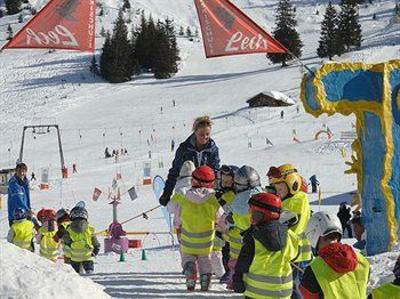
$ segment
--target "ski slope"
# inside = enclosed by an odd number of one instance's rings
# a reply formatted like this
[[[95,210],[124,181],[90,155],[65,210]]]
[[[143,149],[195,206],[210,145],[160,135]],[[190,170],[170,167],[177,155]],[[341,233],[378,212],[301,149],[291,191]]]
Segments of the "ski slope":
[[[7,50],[0,53],[0,168],[13,166],[18,155],[23,125],[58,123],[62,131],[62,142],[67,166],[71,172],[75,162],[79,172],[62,181],[55,130],[43,135],[28,133],[25,141],[24,160],[40,180],[40,168],[50,167],[50,191],[40,191],[37,187],[31,194],[33,208],[37,210],[43,207],[70,208],[81,199],[87,203],[91,223],[99,230],[105,230],[112,221],[112,210],[106,195],[117,172],[122,174],[121,187],[123,193],[133,185],[137,186],[139,198],[132,202],[125,193],[118,211],[119,220],[125,220],[157,205],[150,186],[142,186],[143,163],[149,161],[148,152],[152,152],[152,175],[160,174],[165,177],[173,157],[170,147],[171,140],[182,142],[190,133],[193,118],[208,113],[214,120],[213,137],[219,146],[222,163],[255,166],[266,184],[265,174],[270,166],[290,162],[296,165],[306,179],[315,173],[322,185],[323,206],[316,205],[317,196],[309,194],[314,212],[323,209],[336,211],[339,203],[345,200],[351,201],[351,192],[356,189],[356,177],[343,175],[350,152],[345,158],[334,145],[349,146],[340,142],[340,132],[352,130],[353,117],[338,116],[314,118],[304,112],[301,104],[283,108],[247,108],[246,100],[262,91],[275,89],[298,101],[302,74],[298,65],[293,64],[284,69],[270,63],[262,54],[210,59],[205,59],[201,41],[178,38],[182,59],[177,76],[167,80],[155,80],[150,75],[144,74],[127,83],[112,85],[89,73],[90,54],[62,51],[51,53],[44,51]],[[126,263],[118,263],[119,256],[101,254],[97,259],[93,280],[105,286],[105,291],[115,298],[206,298],[240,298],[216,284],[210,294],[186,293],[177,251],[170,247],[169,235],[148,235],[144,240],[148,261],[141,261],[141,251],[130,251]],[[364,39],[362,48],[342,56],[337,60],[350,61],[377,62],[400,57],[400,25],[392,22],[394,1],[383,0],[360,10]],[[304,44],[303,62],[310,66],[317,66],[323,61],[316,56],[320,24],[327,1],[298,0],[296,4],[299,31]],[[155,18],[173,17],[177,26],[199,27],[192,0],[134,0],[131,19],[137,23],[142,9]],[[270,32],[272,28],[277,1],[251,0],[235,0],[236,4]],[[138,219],[123,226],[126,231],[167,232],[168,228],[160,210],[148,214],[149,220]],[[97,20],[97,33],[103,27],[110,31],[122,1],[104,0],[105,15]],[[118,163],[104,157],[104,148],[127,148],[129,155],[121,158]],[[0,19],[0,46],[4,41],[8,22],[16,23],[16,16],[6,16]],[[0,213],[0,238],[7,235],[7,207],[4,203]],[[327,139],[314,140],[314,134],[327,127],[334,133],[333,142],[329,143]],[[103,194],[96,203],[91,200],[94,187],[101,188]],[[96,48],[101,49],[103,40],[98,34]],[[46,1],[30,1],[39,8]],[[375,282],[387,272],[374,275]],[[378,20],[372,21],[372,13],[377,13]],[[294,133],[301,143],[292,142]],[[266,137],[273,143],[272,147],[266,144]],[[14,24],[14,33],[22,24]],[[284,119],[280,119],[280,111],[284,109]],[[384,269],[391,268],[388,262]]]

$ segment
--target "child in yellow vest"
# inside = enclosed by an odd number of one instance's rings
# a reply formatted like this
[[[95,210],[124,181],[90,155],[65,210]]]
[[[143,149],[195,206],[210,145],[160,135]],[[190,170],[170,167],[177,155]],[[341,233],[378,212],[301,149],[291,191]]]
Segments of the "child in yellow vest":
[[[393,282],[384,284],[377,288],[373,289],[371,293],[368,297],[368,299],[396,299],[400,298],[400,256],[399,256],[393,270],[394,276],[395,278]]]
[[[207,166],[199,166],[192,174],[192,187],[183,195],[177,196],[173,198],[174,202],[180,205],[180,216],[182,227],[180,242],[180,246],[182,258],[182,265],[186,279],[186,283],[188,291],[194,291],[197,278],[197,272],[196,261],[199,268],[201,291],[207,291],[210,287],[212,268],[210,256],[213,246],[213,242],[215,235],[215,218],[219,205],[214,193],[213,189],[215,178],[214,170]]]
[[[85,271],[87,273],[92,273],[94,270],[94,258],[99,253],[100,245],[95,234],[95,228],[88,223],[88,212],[84,207],[76,206],[71,210],[70,215],[71,223],[67,228],[63,237],[64,245],[71,247],[71,260],[70,264],[77,273],[81,273],[81,266]]]
[[[7,238],[8,242],[12,243],[20,248],[28,250],[34,252],[34,247],[33,240],[35,232],[34,225],[32,221],[28,220],[28,214],[26,210],[22,208],[16,208],[14,211],[14,219],[12,224],[9,230]]]
[[[57,261],[58,255],[59,242],[54,241],[54,236],[56,235],[57,229],[57,225],[55,219],[56,213],[54,209],[41,209],[37,215],[38,219],[42,224],[38,231],[36,238],[40,246],[40,255],[43,257],[53,261]]]
[[[68,264],[70,263],[71,255],[71,248],[67,245],[64,243],[63,238],[67,228],[71,223],[68,210],[61,208],[56,213],[56,223],[57,221],[58,230],[56,234],[53,238],[55,242],[60,242],[63,250],[64,259],[64,263]]]
[[[262,192],[254,195],[250,199],[248,203],[250,207],[251,217],[251,227],[243,233],[243,244],[235,269],[235,273],[233,277],[233,288],[235,292],[244,293],[245,297],[255,299],[269,299],[275,298],[288,299],[292,296],[293,283],[291,262],[295,259],[298,254],[298,249],[299,241],[295,233],[288,229],[287,225],[280,222],[279,220],[282,208],[282,203],[280,197],[274,194]]]
[[[369,275],[369,264],[368,260],[350,246],[340,242],[343,234],[341,223],[337,216],[332,213],[318,212],[313,214],[307,226],[306,233],[308,239],[317,256],[305,270],[300,286],[301,293],[305,299],[324,298],[329,298],[352,299],[354,298],[363,299],[367,298],[367,287]]]
[[[294,267],[293,272],[295,286],[294,290],[296,294],[293,296],[301,297],[297,290],[297,286],[301,280],[302,272],[297,269],[306,269],[312,258],[312,253],[310,244],[305,235],[305,231],[311,215],[311,210],[307,194],[301,191],[303,182],[302,178],[293,164],[285,164],[278,167],[271,167],[267,175],[270,177],[270,181],[278,194],[282,200],[282,206],[283,210],[291,212],[297,215],[297,222],[291,223],[290,228],[300,239],[299,255],[295,261],[296,267]]]
[[[230,258],[228,263],[229,271],[229,279],[227,283],[227,288],[232,290],[233,276],[235,271],[236,263],[242,247],[242,236],[241,234],[251,226],[249,208],[248,202],[252,195],[262,192],[260,177],[257,171],[251,166],[244,165],[234,174],[234,188],[236,193],[232,202],[229,206],[231,212],[227,219],[231,226],[229,230],[230,252]]]

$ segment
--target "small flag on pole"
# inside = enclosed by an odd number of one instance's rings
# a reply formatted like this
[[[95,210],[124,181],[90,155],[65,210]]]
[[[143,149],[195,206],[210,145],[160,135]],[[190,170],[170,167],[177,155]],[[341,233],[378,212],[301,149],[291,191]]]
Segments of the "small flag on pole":
[[[99,188],[95,187],[94,190],[93,195],[92,197],[93,201],[97,201],[100,196],[102,193],[102,192]]]
[[[136,199],[137,197],[138,199],[138,197],[135,186],[132,186],[128,191],[128,193],[132,201]]]

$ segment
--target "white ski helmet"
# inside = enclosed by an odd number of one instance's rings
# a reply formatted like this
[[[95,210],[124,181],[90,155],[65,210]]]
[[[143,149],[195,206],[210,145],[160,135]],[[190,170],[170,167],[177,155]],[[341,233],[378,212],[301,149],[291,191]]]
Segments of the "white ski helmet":
[[[318,212],[313,214],[309,221],[307,228],[305,232],[306,236],[310,243],[313,248],[317,248],[318,243],[320,238],[328,235],[332,233],[338,233],[341,237],[343,233],[341,224],[339,218],[335,214],[324,212]]]
[[[256,187],[261,186],[260,177],[257,171],[253,168],[249,166],[245,165],[244,164],[234,175],[234,187],[236,191],[240,192]]]

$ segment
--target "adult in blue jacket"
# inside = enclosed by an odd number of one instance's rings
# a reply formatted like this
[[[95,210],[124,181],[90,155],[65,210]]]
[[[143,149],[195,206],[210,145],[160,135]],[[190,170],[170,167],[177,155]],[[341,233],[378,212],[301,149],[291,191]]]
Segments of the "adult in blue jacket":
[[[169,201],[176,183],[176,181],[182,166],[185,161],[190,160],[194,163],[196,167],[206,165],[217,171],[220,165],[219,150],[215,142],[210,138],[212,125],[211,119],[207,116],[203,116],[196,119],[193,125],[193,133],[182,143],[181,143],[176,152],[171,168],[170,168],[164,190],[159,200],[161,205],[166,205]]]
[[[16,174],[9,180],[8,185],[8,215],[9,225],[11,226],[14,219],[14,212],[16,208],[21,208],[30,213],[31,209],[29,187],[29,182],[26,177],[27,171],[27,165],[24,163],[18,163],[16,167]]]

